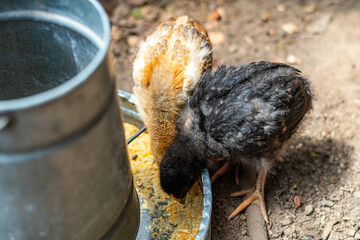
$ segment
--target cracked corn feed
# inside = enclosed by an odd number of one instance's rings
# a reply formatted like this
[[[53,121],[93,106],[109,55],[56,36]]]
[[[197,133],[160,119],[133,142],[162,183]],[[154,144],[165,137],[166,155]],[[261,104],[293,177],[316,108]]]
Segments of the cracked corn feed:
[[[161,189],[158,175],[159,171],[158,167],[154,161],[150,151],[150,140],[148,134],[143,133],[132,142],[128,147],[132,171],[134,179],[134,183],[138,194],[141,205],[141,215],[146,214],[151,216],[151,224],[145,228],[152,234],[152,239],[195,239],[201,219],[203,202],[203,196],[199,184],[195,184],[187,194],[185,204],[178,203],[169,196]],[[124,123],[126,137],[128,138],[136,132],[138,128],[128,123]]]

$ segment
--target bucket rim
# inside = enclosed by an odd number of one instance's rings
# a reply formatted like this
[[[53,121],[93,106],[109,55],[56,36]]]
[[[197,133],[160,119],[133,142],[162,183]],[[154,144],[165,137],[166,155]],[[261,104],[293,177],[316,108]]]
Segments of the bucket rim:
[[[0,100],[0,113],[12,112],[38,106],[57,99],[67,94],[77,87],[85,82],[94,72],[97,69],[107,56],[110,40],[110,22],[107,14],[99,2],[95,0],[89,0],[87,1],[97,12],[101,20],[102,33],[101,36],[97,35],[93,30],[83,24],[69,18],[69,17],[54,13],[41,11],[37,12],[42,13],[41,19],[48,19],[56,17],[74,23],[84,31],[89,33],[91,35],[96,35],[99,41],[93,42],[98,48],[97,52],[89,63],[85,67],[82,71],[78,72],[75,76],[67,80],[63,83],[55,87],[45,91],[28,96],[14,99]],[[45,13],[50,13],[47,17]],[[37,11],[30,11],[36,13]],[[27,10],[23,11],[27,13]],[[59,22],[58,25],[62,25]]]

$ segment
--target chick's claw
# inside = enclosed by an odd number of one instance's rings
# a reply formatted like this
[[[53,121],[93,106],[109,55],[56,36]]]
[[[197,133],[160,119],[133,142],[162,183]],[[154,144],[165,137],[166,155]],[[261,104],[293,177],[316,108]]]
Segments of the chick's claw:
[[[265,221],[265,222],[269,224],[269,220],[267,215],[265,202],[264,199],[264,194],[259,192],[254,192],[238,206],[228,218],[228,220],[230,220],[234,218],[241,212],[251,204],[253,203],[257,204],[260,208],[262,214]],[[239,196],[241,195],[239,193],[244,192],[242,191],[240,192],[239,192],[231,194],[232,197]],[[244,190],[247,192],[251,191],[253,190]],[[244,195],[248,195],[245,193],[241,194]]]
[[[254,189],[248,189],[237,192],[231,194],[231,197],[248,196],[233,212],[228,218],[228,220],[231,220],[251,204],[254,203],[258,205],[263,216],[264,221],[269,224],[271,224],[268,218],[264,197],[264,190],[267,172],[266,170],[262,170],[257,179],[256,185],[255,187],[255,191],[252,190]]]

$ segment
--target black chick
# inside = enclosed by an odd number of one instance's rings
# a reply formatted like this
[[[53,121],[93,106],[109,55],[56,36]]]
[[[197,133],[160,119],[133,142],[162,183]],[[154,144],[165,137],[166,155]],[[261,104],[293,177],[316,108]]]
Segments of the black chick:
[[[230,163],[240,163],[255,169],[258,175],[254,190],[246,190],[234,194],[238,196],[247,194],[249,198],[242,202],[229,218],[231,219],[253,202],[259,204],[264,220],[269,223],[264,200],[264,188],[267,173],[275,162],[276,152],[281,148],[282,144],[294,134],[305,114],[310,110],[312,103],[312,97],[308,80],[301,76],[301,71],[284,64],[261,61],[248,64],[237,67],[228,67],[222,66],[214,73],[206,72],[194,92],[187,105],[181,110],[177,123],[177,132],[160,165],[160,177],[161,185],[164,191],[178,199],[184,198],[186,193],[199,177],[203,168],[213,165],[211,159],[224,158]]]

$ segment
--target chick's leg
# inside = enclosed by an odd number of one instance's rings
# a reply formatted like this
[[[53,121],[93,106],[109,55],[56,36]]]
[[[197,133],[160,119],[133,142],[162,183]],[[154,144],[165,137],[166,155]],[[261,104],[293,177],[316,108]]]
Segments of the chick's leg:
[[[215,172],[211,178],[211,183],[214,183],[218,177],[222,176],[223,175],[228,171],[234,167],[235,164],[235,181],[238,186],[239,184],[239,164],[230,163],[229,161],[223,165],[220,169]]]
[[[226,162],[224,165],[211,176],[211,183],[214,183],[216,179],[226,173],[231,167],[231,166],[230,162]]]
[[[251,204],[254,203],[258,204],[259,206],[264,219],[268,224],[269,222],[268,216],[267,214],[266,207],[264,199],[264,192],[267,173],[268,171],[264,169],[262,170],[261,170],[257,178],[256,184],[255,187],[255,192],[253,189],[249,189],[238,192],[231,194],[232,197],[235,197],[247,195],[248,196],[234,211],[228,218],[228,220],[232,219],[247,207]]]

